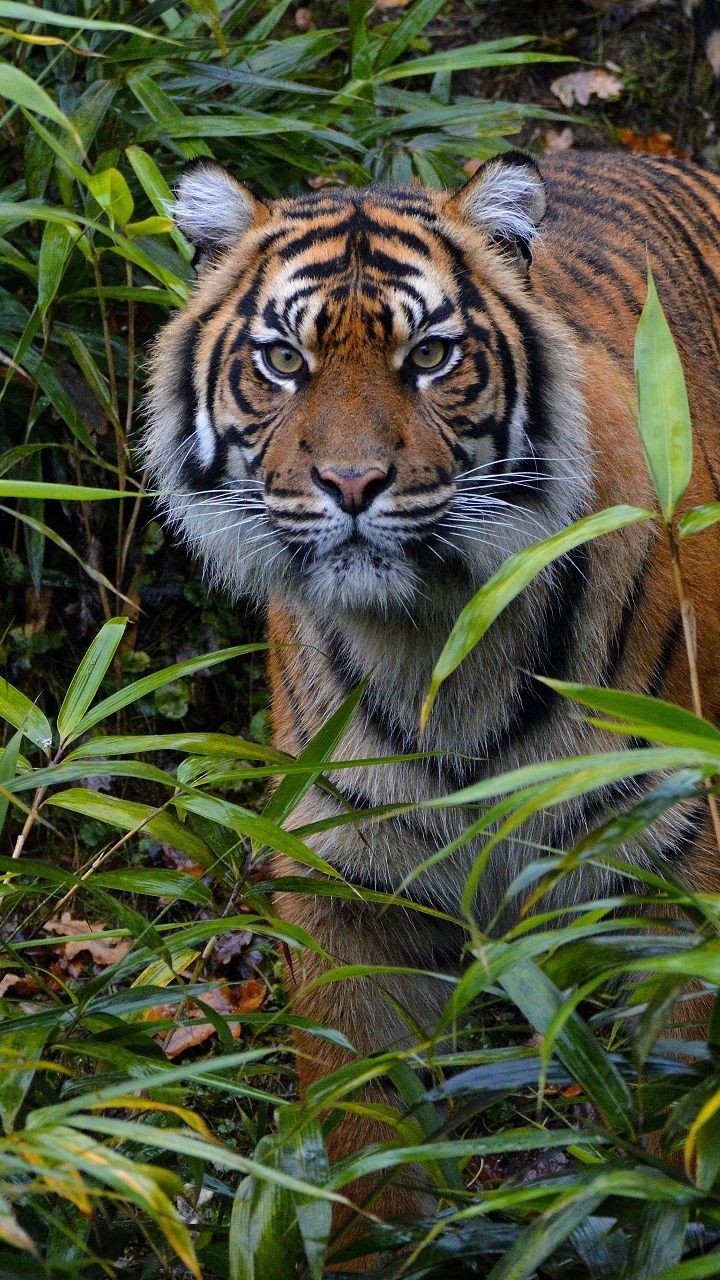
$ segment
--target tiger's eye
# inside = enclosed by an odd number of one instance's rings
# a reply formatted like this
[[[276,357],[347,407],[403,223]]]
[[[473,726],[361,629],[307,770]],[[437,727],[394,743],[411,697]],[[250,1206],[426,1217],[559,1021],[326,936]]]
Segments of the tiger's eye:
[[[409,354],[409,361],[418,368],[425,370],[435,369],[441,365],[447,356],[450,344],[446,340],[436,339],[427,339],[413,348]]]
[[[299,371],[304,366],[304,360],[298,351],[290,345],[282,343],[275,343],[265,348],[265,357],[272,369],[281,374],[291,375]]]

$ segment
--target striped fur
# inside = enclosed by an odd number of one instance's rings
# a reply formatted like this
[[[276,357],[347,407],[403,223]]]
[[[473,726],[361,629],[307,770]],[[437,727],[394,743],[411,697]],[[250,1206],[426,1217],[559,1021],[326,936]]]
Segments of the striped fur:
[[[421,189],[329,190],[264,207],[239,188],[227,207],[227,176],[206,167],[191,171],[180,190],[179,221],[206,250],[194,298],[162,333],[156,349],[146,450],[156,483],[168,490],[167,512],[218,582],[266,604],[273,651],[270,663],[276,743],[297,753],[360,680],[369,679],[360,713],[339,750],[348,759],[415,751],[419,711],[434,661],[461,606],[510,553],[599,508],[619,502],[653,504],[633,417],[632,348],[645,290],[646,248],[686,369],[697,444],[690,504],[720,498],[720,179],[675,160],[574,154],[542,161],[544,184],[531,161],[513,154],[489,163],[457,196]],[[649,523],[606,537],[552,567],[512,605],[442,690],[423,747],[448,753],[427,763],[344,771],[333,780],[355,807],[428,797],[529,762],[619,745],[581,722],[525,673],[529,671],[638,690],[689,704],[678,608],[664,543]],[[400,908],[380,916],[356,903],[279,895],[278,908],[341,960],[457,970],[462,937],[452,928]],[[466,817],[449,813],[317,834],[316,849],[357,884],[392,891],[413,867],[462,829]],[[509,843],[497,851],[478,894],[477,919],[486,924],[497,912],[509,882],[540,845],[567,847],[633,792],[630,787],[538,817],[526,830],[527,844]],[[697,613],[701,677],[709,716],[720,715],[720,534],[711,531],[685,544],[685,572]],[[298,1009],[341,1027],[363,1051],[399,1039],[403,1022],[375,985],[359,982],[298,997]],[[701,808],[658,825],[654,844],[699,890],[720,887]],[[474,847],[413,883],[417,900],[455,914]],[[326,471],[353,476],[370,467],[387,477],[363,512],[344,511],[321,478]],[[442,983],[398,977],[387,984],[420,1025],[431,1025],[446,995]],[[334,798],[313,790],[292,817],[300,826],[342,811]],[[446,343],[444,363],[428,373],[414,367],[412,350],[433,337]],[[601,894],[613,886],[589,868],[581,880],[563,886],[564,901]],[[280,341],[304,358],[291,378],[267,365],[268,345]],[[303,1037],[305,1082],[340,1060]],[[355,1129],[337,1141],[350,1146],[362,1137]]]

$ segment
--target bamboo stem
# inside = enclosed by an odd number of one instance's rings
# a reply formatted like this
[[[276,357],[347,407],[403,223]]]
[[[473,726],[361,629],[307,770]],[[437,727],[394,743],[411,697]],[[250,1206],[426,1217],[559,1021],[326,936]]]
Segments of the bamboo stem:
[[[689,670],[692,702],[694,714],[702,719],[702,703],[697,662],[697,647],[695,615],[692,603],[686,594],[680,558],[680,549],[671,522],[664,522],[669,546],[674,578],[680,609],[683,632]],[[716,796],[712,792],[710,779],[706,779],[705,784],[711,819],[718,851],[720,854],[720,813]]]

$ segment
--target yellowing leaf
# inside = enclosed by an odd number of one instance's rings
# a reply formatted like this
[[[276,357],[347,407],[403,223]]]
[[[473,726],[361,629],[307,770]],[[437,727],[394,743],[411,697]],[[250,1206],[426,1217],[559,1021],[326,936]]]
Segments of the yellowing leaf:
[[[113,167],[88,177],[87,184],[93,196],[107,215],[113,228],[117,222],[123,229],[130,219],[134,209],[134,201],[126,181],[121,172]]]

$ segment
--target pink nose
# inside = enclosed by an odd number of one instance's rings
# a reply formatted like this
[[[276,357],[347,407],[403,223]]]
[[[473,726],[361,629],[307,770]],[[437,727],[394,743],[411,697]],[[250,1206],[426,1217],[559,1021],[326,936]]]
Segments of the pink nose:
[[[341,509],[352,515],[358,515],[367,509],[373,500],[390,482],[391,478],[388,472],[378,467],[373,467],[361,472],[350,471],[344,472],[328,469],[315,473],[315,482],[323,489],[330,494]]]

